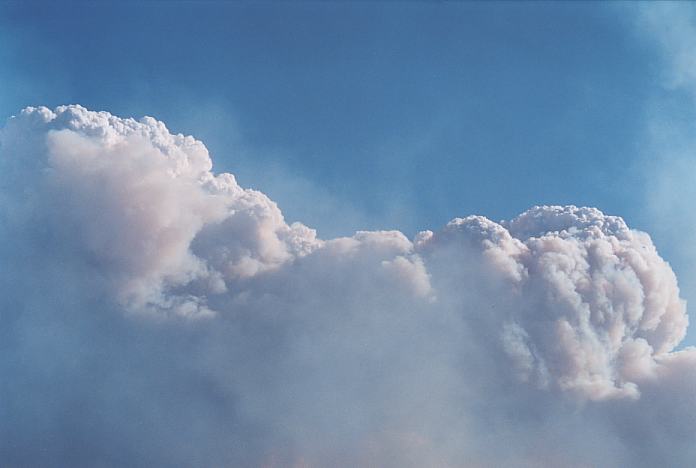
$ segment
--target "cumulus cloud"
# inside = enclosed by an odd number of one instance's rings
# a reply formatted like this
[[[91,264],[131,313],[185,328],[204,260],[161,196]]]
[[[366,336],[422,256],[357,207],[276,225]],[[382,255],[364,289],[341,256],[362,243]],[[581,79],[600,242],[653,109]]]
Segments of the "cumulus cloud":
[[[288,224],[276,204],[261,192],[240,187],[231,174],[215,174],[206,147],[194,138],[171,134],[162,123],[147,117],[137,121],[73,106],[26,109],[0,130],[0,246],[2,306],[0,310],[0,460],[10,466],[448,466],[649,466],[669,459],[671,466],[689,466],[694,460],[696,351],[672,351],[684,336],[688,321],[675,276],[645,233],[630,229],[621,218],[574,206],[535,207],[509,221],[495,222],[478,215],[455,219],[438,231],[423,231],[410,240],[399,231],[358,232],[346,238],[318,239],[314,230],[299,223]]]

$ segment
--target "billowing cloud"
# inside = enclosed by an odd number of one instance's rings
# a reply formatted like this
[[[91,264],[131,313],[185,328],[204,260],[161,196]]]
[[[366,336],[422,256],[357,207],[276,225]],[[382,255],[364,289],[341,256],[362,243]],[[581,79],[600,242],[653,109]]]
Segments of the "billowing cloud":
[[[455,219],[436,232],[424,231],[411,240],[398,231],[358,232],[351,237],[322,240],[307,225],[287,223],[276,204],[260,192],[240,187],[231,174],[214,174],[206,146],[191,137],[170,134],[163,123],[147,117],[137,121],[68,105],[54,109],[28,108],[9,120],[0,133],[0,246],[2,298],[0,344],[0,459],[8,466],[456,466],[649,466],[668,460],[671,466],[690,466],[694,461],[696,351],[672,351],[684,336],[688,321],[675,276],[645,233],[629,229],[622,219],[592,208],[534,207],[512,220],[497,223],[478,215]]]

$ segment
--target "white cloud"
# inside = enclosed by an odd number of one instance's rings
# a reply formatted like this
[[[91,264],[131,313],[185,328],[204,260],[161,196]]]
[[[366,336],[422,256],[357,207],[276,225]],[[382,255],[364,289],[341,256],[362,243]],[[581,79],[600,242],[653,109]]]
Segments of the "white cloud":
[[[622,219],[591,208],[535,207],[510,221],[497,223],[480,216],[457,218],[439,231],[421,233],[412,241],[397,231],[359,232],[351,237],[323,240],[302,223],[287,224],[276,204],[262,193],[240,187],[231,174],[215,174],[205,146],[192,138],[170,134],[163,124],[147,117],[138,122],[71,106],[54,109],[29,108],[8,122],[0,134],[0,257],[3,263],[0,344],[0,458],[10,465],[141,466],[449,466],[650,466],[656,460],[671,460],[674,467],[693,463],[695,351],[671,352],[684,336],[688,320],[672,269],[659,256],[647,234],[629,229]]]

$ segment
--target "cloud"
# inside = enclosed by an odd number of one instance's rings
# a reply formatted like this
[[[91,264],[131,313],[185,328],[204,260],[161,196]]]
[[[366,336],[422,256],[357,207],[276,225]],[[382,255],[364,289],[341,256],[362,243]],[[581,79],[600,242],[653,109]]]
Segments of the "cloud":
[[[696,9],[687,3],[673,2],[644,3],[635,7],[635,19],[636,25],[642,33],[653,41],[661,51],[665,65],[663,72],[664,85],[672,89],[686,88],[690,93],[696,93],[696,57],[693,53],[696,43],[695,27],[696,21]]]
[[[644,137],[640,144],[642,154],[637,163],[639,175],[642,179],[642,195],[645,219],[644,225],[648,226],[679,274],[684,295],[690,300],[696,299],[696,242],[683,236],[696,230],[696,213],[693,209],[693,201],[696,196],[692,181],[696,175],[694,125],[696,117],[696,56],[693,52],[696,47],[696,9],[692,4],[676,2],[649,2],[632,8],[629,15],[635,30],[653,55],[660,81],[655,84],[654,95],[646,107]],[[635,180],[630,180],[630,191],[635,191]]]
[[[287,224],[277,205],[261,192],[241,188],[231,174],[214,174],[206,146],[190,137],[170,134],[163,123],[147,117],[137,121],[73,106],[25,109],[0,131],[0,245],[2,306],[0,310],[0,459],[8,466],[468,466],[647,466],[669,459],[675,467],[693,463],[695,350],[672,351],[684,336],[688,320],[674,274],[645,233],[629,229],[622,219],[592,208],[534,207],[512,220],[497,223],[480,216],[458,217],[437,232],[423,231],[411,240],[398,231],[360,231],[349,237],[320,240],[312,229],[299,223]]]

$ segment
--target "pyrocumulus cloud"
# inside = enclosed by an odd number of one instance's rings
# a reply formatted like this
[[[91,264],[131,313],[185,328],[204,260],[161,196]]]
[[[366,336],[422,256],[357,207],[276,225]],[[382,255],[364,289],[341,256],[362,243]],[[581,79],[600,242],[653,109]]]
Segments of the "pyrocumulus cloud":
[[[457,217],[440,230],[420,232],[411,240],[399,231],[356,232],[351,238],[318,239],[314,230],[300,223],[288,224],[276,204],[261,192],[240,187],[232,174],[215,174],[205,145],[191,137],[171,134],[162,122],[146,117],[138,121],[74,106],[26,108],[0,130],[0,292],[0,464],[7,466],[632,466],[691,466],[696,460],[696,350],[673,351],[687,331],[686,308],[672,270],[658,254],[648,234],[630,229],[621,218],[574,206],[536,206],[509,221],[495,222],[481,216]]]

